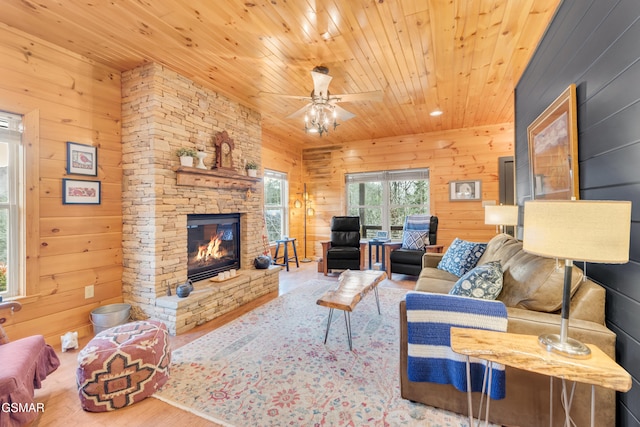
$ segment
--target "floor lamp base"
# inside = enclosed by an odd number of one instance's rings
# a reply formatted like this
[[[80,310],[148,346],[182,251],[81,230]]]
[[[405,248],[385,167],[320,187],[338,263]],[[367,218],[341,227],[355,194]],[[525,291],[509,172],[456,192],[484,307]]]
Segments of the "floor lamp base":
[[[590,357],[591,353],[590,349],[580,341],[567,337],[565,342],[563,342],[560,335],[556,334],[543,334],[538,337],[539,343],[549,351],[568,357],[580,359],[586,359]]]
[[[309,258],[305,257],[306,258],[302,258],[300,261],[300,262],[307,263],[313,261]]]

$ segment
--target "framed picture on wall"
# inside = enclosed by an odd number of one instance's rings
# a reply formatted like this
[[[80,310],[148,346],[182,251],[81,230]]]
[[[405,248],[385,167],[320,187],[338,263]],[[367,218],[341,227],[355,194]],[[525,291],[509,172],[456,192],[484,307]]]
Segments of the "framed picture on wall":
[[[97,176],[97,147],[73,142],[67,142],[67,174],[75,174],[82,175]]]
[[[528,128],[529,160],[533,199],[552,199],[567,200],[579,198],[578,155],[577,142],[577,125],[576,88],[575,84],[571,84],[550,106],[545,109]]]
[[[465,181],[452,181],[449,183],[450,187],[450,201],[476,201],[481,200],[481,180],[467,180]]]
[[[63,204],[92,204],[99,205],[101,202],[101,181],[95,181],[77,180],[69,179],[62,179],[62,200]]]

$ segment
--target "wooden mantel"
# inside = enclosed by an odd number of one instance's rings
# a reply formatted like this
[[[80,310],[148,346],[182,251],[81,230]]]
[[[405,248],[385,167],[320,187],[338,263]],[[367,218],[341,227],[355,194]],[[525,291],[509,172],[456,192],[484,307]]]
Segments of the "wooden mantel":
[[[239,174],[233,170],[217,169],[210,170],[181,166],[175,169],[176,173],[176,185],[192,186],[246,190],[251,188],[257,183],[261,181],[261,178],[247,176]]]

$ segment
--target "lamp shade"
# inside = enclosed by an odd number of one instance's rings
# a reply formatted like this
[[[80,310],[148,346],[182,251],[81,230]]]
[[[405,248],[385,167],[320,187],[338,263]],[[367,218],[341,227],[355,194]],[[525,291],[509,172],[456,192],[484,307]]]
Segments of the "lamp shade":
[[[631,215],[631,201],[604,201],[582,200],[577,201],[538,200],[524,202],[524,224],[523,249],[527,252],[541,256],[598,263],[627,263],[629,256],[629,250]]]
[[[490,205],[485,207],[485,224],[492,225],[514,226],[518,224],[518,205]]]

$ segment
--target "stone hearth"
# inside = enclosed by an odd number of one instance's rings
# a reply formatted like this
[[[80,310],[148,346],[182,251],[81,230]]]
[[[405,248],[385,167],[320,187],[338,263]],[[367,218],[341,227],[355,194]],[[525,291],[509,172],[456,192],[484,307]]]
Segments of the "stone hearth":
[[[263,193],[261,180],[243,181],[238,177],[245,174],[241,167],[246,160],[261,163],[261,131],[259,114],[195,83],[157,64],[147,64],[122,74],[123,109],[122,113],[123,169],[123,293],[125,301],[132,304],[137,315],[164,321],[172,334],[178,334],[236,308],[260,296],[278,289],[278,269],[254,270],[252,260],[264,251],[263,240],[255,237],[263,235]],[[187,277],[187,213],[240,213],[241,229],[240,273],[238,277],[219,283],[207,280],[195,283],[195,290],[188,298],[178,298],[175,294],[176,285],[185,282]],[[225,129],[234,140],[233,162],[236,170],[229,172],[231,182],[236,177],[242,185],[216,185],[215,181],[205,179],[201,185],[178,185],[179,160],[175,153],[179,147],[197,148],[207,153],[206,163],[209,167],[215,156],[213,140],[215,134]],[[173,296],[167,296],[167,287],[172,288]]]

